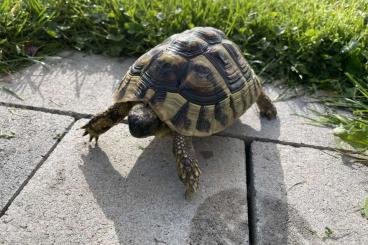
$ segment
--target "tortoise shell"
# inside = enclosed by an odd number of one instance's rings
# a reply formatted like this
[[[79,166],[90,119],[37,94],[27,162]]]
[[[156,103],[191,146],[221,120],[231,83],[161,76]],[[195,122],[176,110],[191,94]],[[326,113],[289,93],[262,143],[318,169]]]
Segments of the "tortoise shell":
[[[228,39],[222,31],[209,27],[197,27],[172,36],[140,57],[130,68],[115,90],[114,97],[114,102],[124,102],[141,101],[149,105],[161,120],[167,124],[171,129],[185,136],[206,136],[214,134],[223,130],[230,125],[238,118],[254,103],[261,92],[261,83],[243,56],[238,46]]]

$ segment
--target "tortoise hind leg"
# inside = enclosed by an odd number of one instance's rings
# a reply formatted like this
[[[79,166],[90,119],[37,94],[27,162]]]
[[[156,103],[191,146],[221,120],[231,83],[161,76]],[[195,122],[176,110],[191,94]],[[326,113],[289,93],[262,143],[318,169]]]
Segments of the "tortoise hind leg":
[[[271,99],[265,94],[263,90],[262,91],[258,98],[256,102],[260,110],[260,112],[261,116],[265,116],[268,119],[272,119],[276,117],[277,113],[276,107],[275,107],[271,101]]]
[[[185,198],[190,199],[193,193],[199,189],[199,177],[201,172],[199,168],[198,162],[195,156],[194,148],[192,142],[192,138],[178,134],[173,135],[173,152],[176,157],[177,169],[179,178],[183,182],[186,187]]]
[[[82,129],[85,129],[83,136],[89,134],[91,142],[93,138],[97,141],[98,141],[99,136],[107,131],[112,127],[117,124],[121,122],[127,115],[131,107],[130,103],[116,103],[110,107],[105,111],[93,117],[86,125],[82,126]]]

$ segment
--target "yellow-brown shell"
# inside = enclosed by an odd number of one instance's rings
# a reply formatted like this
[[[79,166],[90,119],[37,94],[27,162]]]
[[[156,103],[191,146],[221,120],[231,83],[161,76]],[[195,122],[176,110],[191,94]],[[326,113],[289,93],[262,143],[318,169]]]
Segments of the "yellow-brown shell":
[[[114,102],[141,101],[149,105],[163,122],[167,124],[171,129],[183,135],[190,136],[208,136],[221,131],[230,125],[238,118],[255,102],[261,91],[261,85],[256,75],[242,55],[237,45],[227,39],[223,32],[211,27],[197,27],[179,34],[174,35],[139,58],[130,68],[116,89],[114,96]]]

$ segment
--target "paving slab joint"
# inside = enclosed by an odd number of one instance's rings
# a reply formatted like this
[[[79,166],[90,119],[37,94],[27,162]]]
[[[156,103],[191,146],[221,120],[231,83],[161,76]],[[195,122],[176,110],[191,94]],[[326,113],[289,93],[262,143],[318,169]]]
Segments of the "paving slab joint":
[[[93,117],[95,115],[91,114],[79,113],[77,112],[60,110],[56,109],[52,109],[41,107],[32,106],[26,105],[17,104],[4,102],[0,102],[0,106],[9,107],[26,110],[38,111],[47,113],[60,115],[73,117],[75,121],[79,120],[80,119],[89,119]],[[127,118],[122,121],[123,124],[128,124]]]
[[[19,187],[15,193],[13,195],[8,201],[4,207],[4,208],[0,210],[0,218],[4,215],[14,200],[20,193],[27,184],[29,181],[48,158],[63,138],[70,130],[73,126],[75,124],[76,120],[74,120],[64,131],[60,136],[55,142],[49,150],[42,158],[40,161],[32,171],[29,175]]]
[[[246,172],[247,194],[248,217],[249,241],[249,244],[252,245],[257,244],[256,224],[257,220],[256,213],[255,196],[254,175],[252,159],[251,150],[251,142],[248,141],[244,141],[245,150],[246,168]]]
[[[218,136],[232,138],[243,140],[245,142],[250,144],[255,141],[266,143],[272,143],[284,145],[291,146],[299,148],[300,147],[311,148],[319,150],[325,150],[348,154],[359,154],[360,152],[356,150],[345,149],[336,147],[332,147],[326,146],[316,145],[301,143],[286,141],[278,140],[267,138],[256,137],[246,136],[240,136],[224,132],[220,132],[222,133],[216,134]]]
[[[76,120],[84,118],[90,118],[94,115],[90,114],[80,113],[71,111],[67,111],[55,109],[41,107],[26,105],[19,104],[6,102],[0,102],[0,106],[11,107],[20,109],[38,111],[53,114],[55,114],[73,117]]]

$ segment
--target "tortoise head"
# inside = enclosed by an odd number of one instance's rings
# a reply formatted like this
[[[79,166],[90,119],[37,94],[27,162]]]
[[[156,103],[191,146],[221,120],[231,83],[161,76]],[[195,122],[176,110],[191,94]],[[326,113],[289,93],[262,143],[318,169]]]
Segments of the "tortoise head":
[[[129,112],[128,116],[128,120],[129,128],[131,135],[137,138],[142,138],[150,136],[162,136],[166,135],[170,131],[166,125],[166,124],[161,121],[150,107],[145,105],[142,103],[138,103],[133,106]]]

